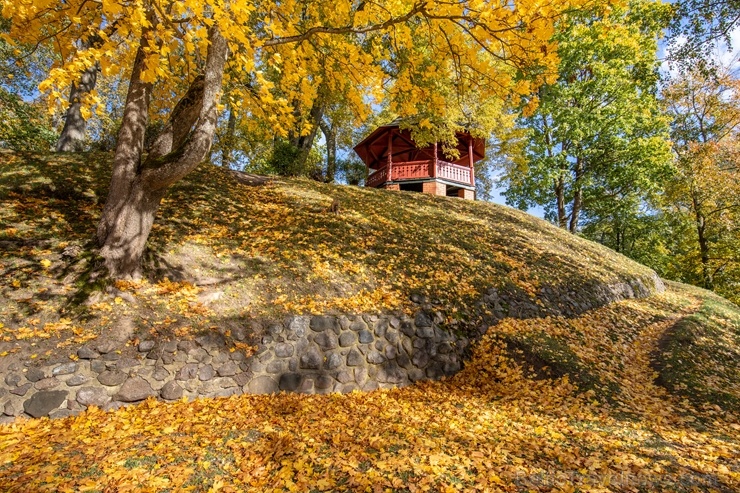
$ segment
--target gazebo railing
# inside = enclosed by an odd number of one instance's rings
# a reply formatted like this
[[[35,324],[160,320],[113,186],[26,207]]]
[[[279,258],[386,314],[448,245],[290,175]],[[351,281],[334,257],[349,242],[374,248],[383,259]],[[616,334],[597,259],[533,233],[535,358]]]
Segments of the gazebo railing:
[[[420,161],[411,161],[407,162],[393,163],[392,168],[392,181],[397,181],[406,180],[427,178],[431,176],[431,160],[422,160]]]
[[[433,160],[423,160],[421,161],[415,161],[395,163],[392,164],[392,180],[388,179],[387,168],[379,169],[368,176],[367,181],[367,186],[376,187],[388,181],[399,181],[421,179],[435,177],[451,181],[470,185],[471,181],[470,168],[469,167],[443,161],[437,161],[437,166],[436,173],[433,173]]]
[[[376,171],[369,175],[366,181],[366,186],[372,187],[376,187],[388,181],[387,178],[387,169],[383,168]]]
[[[471,170],[468,166],[463,166],[443,161],[438,161],[437,172],[437,176],[444,179],[465,184],[471,184]]]

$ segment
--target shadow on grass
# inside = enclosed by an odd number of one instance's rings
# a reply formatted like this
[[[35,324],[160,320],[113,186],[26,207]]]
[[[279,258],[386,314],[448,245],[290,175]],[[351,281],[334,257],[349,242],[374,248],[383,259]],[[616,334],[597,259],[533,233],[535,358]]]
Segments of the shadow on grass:
[[[672,393],[686,397],[696,406],[714,405],[726,410],[737,409],[740,405],[740,395],[736,394],[740,386],[740,373],[737,366],[740,359],[740,310],[730,303],[715,296],[705,298],[699,311],[681,319],[666,331],[659,341],[657,350],[651,354],[651,366],[658,374],[657,383]]]

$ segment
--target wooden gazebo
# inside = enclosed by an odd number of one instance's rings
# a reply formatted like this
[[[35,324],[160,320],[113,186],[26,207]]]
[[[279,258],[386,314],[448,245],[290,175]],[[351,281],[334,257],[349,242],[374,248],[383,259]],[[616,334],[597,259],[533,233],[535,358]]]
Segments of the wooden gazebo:
[[[442,146],[435,143],[426,147],[418,147],[411,137],[411,132],[400,128],[397,121],[387,125],[379,127],[353,148],[369,169],[366,186],[371,187],[422,192],[435,195],[460,197],[472,201],[475,197],[474,163],[485,157],[485,139],[474,138],[467,132],[457,132],[457,147],[459,158],[449,161],[442,151]]]

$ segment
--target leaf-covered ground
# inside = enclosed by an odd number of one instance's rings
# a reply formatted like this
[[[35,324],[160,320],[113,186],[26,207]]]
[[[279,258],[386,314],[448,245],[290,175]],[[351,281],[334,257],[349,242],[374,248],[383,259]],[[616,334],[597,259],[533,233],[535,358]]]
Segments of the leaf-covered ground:
[[[107,413],[93,409],[63,420],[30,420],[0,427],[0,491],[493,491],[736,491],[740,490],[740,428],[737,415],[740,309],[704,291],[673,285],[668,293],[643,300],[622,302],[569,319],[502,320],[477,344],[466,368],[452,379],[366,394],[243,396],[166,404],[153,401]],[[486,287],[512,286],[532,294],[545,284],[580,285],[590,280],[613,281],[628,275],[646,275],[650,271],[606,249],[505,207],[421,195],[325,185],[306,180],[282,179],[265,186],[246,186],[220,168],[205,166],[170,192],[153,232],[146,276],[141,282],[118,283],[99,295],[89,276],[95,261],[90,242],[108,182],[109,154],[49,156],[4,153],[0,159],[0,369],[12,358],[66,358],[72,347],[93,338],[123,315],[134,319],[140,331],[185,336],[189,332],[293,312],[403,310],[412,291],[438,298],[450,317],[463,316]],[[340,214],[326,211],[334,198],[340,201]]]
[[[660,340],[678,322],[694,316],[700,306],[715,297],[697,290],[675,287],[669,293],[638,301],[627,301],[592,311],[576,319],[504,320],[483,337],[465,370],[447,381],[429,382],[397,390],[318,396],[297,395],[245,396],[165,404],[154,401],[108,413],[93,409],[62,421],[32,420],[0,427],[0,491],[280,491],[612,491],[731,492],[740,490],[740,427],[735,407],[724,409],[709,401],[687,399],[657,384],[653,361]],[[549,352],[552,363],[577,361],[606,387],[578,388],[574,381],[583,377],[574,372],[552,379],[521,364],[505,343],[512,332],[526,336],[541,332],[557,342],[568,357]],[[736,337],[740,330],[740,310],[730,305],[711,316],[722,321],[721,337]],[[736,361],[714,369],[714,378],[721,379],[738,366]],[[608,390],[612,399],[601,399]]]

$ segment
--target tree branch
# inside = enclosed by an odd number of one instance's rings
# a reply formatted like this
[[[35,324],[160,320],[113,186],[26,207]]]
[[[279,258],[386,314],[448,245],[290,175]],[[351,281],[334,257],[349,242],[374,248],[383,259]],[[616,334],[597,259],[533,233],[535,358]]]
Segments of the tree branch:
[[[222,87],[224,70],[228,53],[228,45],[216,25],[210,29],[209,36],[210,42],[207,53],[203,83],[203,97],[198,119],[192,131],[180,146],[158,160],[153,167],[149,167],[142,170],[141,175],[142,184],[149,190],[161,190],[171,185],[186,175],[199,164],[207,155],[210,149],[215,132],[218,113],[217,108]]]
[[[383,30],[396,24],[404,23],[416,15],[422,13],[426,14],[425,6],[422,2],[414,6],[411,10],[402,16],[389,19],[382,23],[372,24],[364,27],[344,26],[340,27],[318,26],[310,28],[302,34],[277,38],[273,38],[265,41],[262,46],[274,46],[291,43],[299,43],[317,34],[362,34],[375,31]]]

